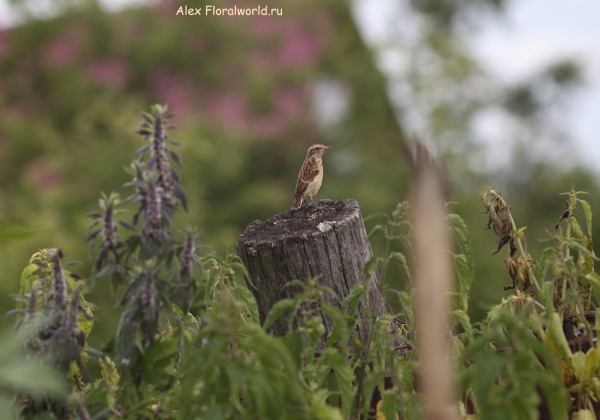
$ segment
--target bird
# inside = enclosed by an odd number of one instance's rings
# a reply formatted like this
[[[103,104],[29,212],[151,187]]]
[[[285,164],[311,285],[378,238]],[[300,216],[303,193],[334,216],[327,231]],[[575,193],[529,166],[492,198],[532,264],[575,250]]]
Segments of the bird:
[[[312,198],[318,191],[321,186],[323,178],[323,168],[322,157],[326,150],[331,148],[320,144],[312,144],[309,148],[305,159],[299,173],[295,191],[295,199],[291,210],[296,210],[301,207],[305,199],[309,197],[314,202]]]

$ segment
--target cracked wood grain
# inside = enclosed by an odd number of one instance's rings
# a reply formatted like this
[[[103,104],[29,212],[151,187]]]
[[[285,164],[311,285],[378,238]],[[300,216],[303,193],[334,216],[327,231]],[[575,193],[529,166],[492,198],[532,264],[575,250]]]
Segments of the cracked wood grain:
[[[353,200],[332,201],[323,199],[317,203],[306,206],[296,211],[287,211],[276,215],[264,222],[256,221],[250,224],[237,241],[237,253],[241,258],[256,288],[250,287],[257,301],[261,324],[275,303],[283,299],[291,298],[300,291],[298,287],[286,287],[287,283],[293,280],[306,280],[320,274],[318,284],[329,287],[336,292],[342,301],[346,298],[353,286],[363,284],[362,267],[372,254],[358,204]],[[361,301],[358,306],[356,332],[361,341],[366,340],[370,327],[366,318],[361,314],[360,309],[365,309],[365,302]],[[283,317],[274,323],[271,329],[276,336],[284,336],[287,332],[287,319]],[[379,274],[375,272],[369,282],[369,301],[374,303],[378,294],[376,284]],[[392,312],[386,299],[377,316]],[[333,327],[333,321],[326,316],[323,322],[328,333]],[[327,298],[327,303],[343,308],[334,298]],[[326,344],[323,338],[321,346]],[[371,311],[375,310],[373,303]]]

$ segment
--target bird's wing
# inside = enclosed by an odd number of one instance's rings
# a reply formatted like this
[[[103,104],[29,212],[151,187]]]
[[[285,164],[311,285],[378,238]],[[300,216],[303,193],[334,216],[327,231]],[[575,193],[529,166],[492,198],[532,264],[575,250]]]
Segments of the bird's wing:
[[[316,178],[319,173],[319,169],[317,161],[313,159],[305,161],[301,168],[298,178],[295,193],[295,197],[299,197],[302,196],[308,187],[309,184]]]

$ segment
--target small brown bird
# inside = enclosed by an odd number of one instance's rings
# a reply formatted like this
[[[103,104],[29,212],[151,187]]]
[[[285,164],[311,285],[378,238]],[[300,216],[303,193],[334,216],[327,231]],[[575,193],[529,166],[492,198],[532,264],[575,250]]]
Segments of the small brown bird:
[[[291,210],[298,210],[302,205],[304,200],[308,197],[314,202],[312,198],[318,191],[322,183],[323,175],[323,168],[322,157],[325,151],[331,148],[320,144],[314,144],[308,148],[307,154],[299,173],[295,193],[295,199]]]

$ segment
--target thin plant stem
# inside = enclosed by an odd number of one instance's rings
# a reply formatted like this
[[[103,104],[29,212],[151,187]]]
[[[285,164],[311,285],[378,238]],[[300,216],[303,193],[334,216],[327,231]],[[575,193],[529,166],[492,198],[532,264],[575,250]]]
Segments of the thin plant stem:
[[[564,264],[566,269],[570,256],[570,248],[569,246],[571,229],[570,220],[569,220],[571,216],[569,214],[569,218],[567,220],[567,225],[565,237],[566,241],[565,260]],[[567,287],[567,283],[566,279],[563,279],[561,299],[564,303],[566,292]],[[569,211],[571,214],[571,210],[569,207]]]

